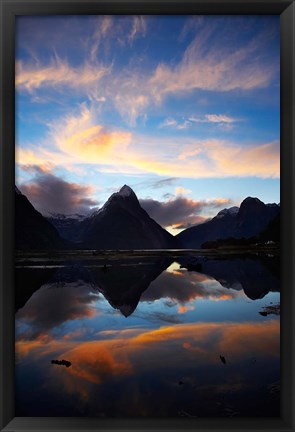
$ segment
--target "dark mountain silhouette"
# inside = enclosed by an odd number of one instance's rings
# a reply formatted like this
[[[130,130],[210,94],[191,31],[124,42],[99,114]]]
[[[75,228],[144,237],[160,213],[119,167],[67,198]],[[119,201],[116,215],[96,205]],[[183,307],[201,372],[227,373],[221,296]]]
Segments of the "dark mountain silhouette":
[[[257,236],[259,241],[263,241],[265,242],[269,241],[278,242],[280,241],[280,213],[278,213]]]
[[[77,248],[102,250],[107,249],[160,249],[214,247],[222,246],[224,242],[228,245],[247,244],[252,241],[256,242],[279,241],[280,227],[280,207],[276,204],[265,204],[258,199],[249,197],[244,200],[239,208],[234,207],[220,211],[214,218],[202,224],[187,229],[174,237],[151,218],[145,210],[141,207],[136,195],[129,186],[124,185],[119,192],[112,194],[102,208],[89,217],[83,218],[78,215],[67,217],[59,215],[51,218],[45,218],[36,210],[25,196],[16,187],[15,192],[15,222],[16,248],[25,250],[58,249],[73,249]]]
[[[91,216],[83,221],[80,234],[80,240],[83,247],[98,249],[156,249],[175,248],[178,244],[177,240],[150,217],[145,210],[141,207],[135,194],[129,186],[124,185],[119,192],[113,194],[101,209]]]
[[[204,223],[187,229],[176,236],[184,248],[201,248],[203,243],[219,240],[231,238],[235,239],[248,238],[259,235],[279,213],[280,207],[276,204],[265,204],[257,198],[247,197],[241,204],[240,208],[236,207],[223,210],[216,215],[213,219]]]
[[[236,207],[229,209],[225,209],[219,212],[213,219],[196,226],[188,228],[176,236],[179,240],[184,248],[197,248],[201,247],[202,243],[209,240],[213,240],[219,238],[226,238],[231,235],[234,221],[235,221],[237,213],[239,209]]]
[[[274,217],[278,215],[280,208],[277,204],[265,204],[257,198],[248,197],[242,202],[238,213],[237,214],[236,222],[234,228],[234,237],[239,238],[243,237],[248,238],[256,235],[260,233],[269,223]]]
[[[280,213],[278,213],[267,225],[264,229],[255,236],[247,238],[239,238],[229,237],[225,239],[220,239],[212,241],[207,241],[202,244],[202,248],[207,249],[212,249],[236,247],[247,247],[255,245],[261,245],[263,246],[268,245],[273,246],[272,242],[276,248],[280,241]]]
[[[25,250],[56,249],[58,249],[66,246],[66,244],[60,236],[55,228],[34,208],[25,195],[23,195],[15,186],[15,243],[16,249]]]

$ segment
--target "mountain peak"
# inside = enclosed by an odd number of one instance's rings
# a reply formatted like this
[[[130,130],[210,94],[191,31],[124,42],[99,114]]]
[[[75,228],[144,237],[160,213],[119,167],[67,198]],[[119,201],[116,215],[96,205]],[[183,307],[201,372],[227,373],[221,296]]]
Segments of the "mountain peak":
[[[255,197],[246,197],[242,202],[240,206],[239,216],[240,216],[246,212],[251,211],[257,212],[262,211],[266,206],[261,200]]]
[[[127,185],[126,184],[119,190],[118,194],[124,197],[128,197],[133,196],[135,195],[134,191]]]
[[[250,197],[245,198],[241,204],[246,203],[251,203],[264,204],[261,200],[256,197],[252,197],[248,196]]]

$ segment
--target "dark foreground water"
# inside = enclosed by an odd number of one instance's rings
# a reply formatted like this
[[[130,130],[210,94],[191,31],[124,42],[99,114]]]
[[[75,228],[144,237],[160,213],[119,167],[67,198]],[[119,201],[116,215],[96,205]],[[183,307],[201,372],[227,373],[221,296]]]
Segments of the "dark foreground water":
[[[162,257],[112,259],[72,260],[68,262],[36,259],[16,262],[16,416],[155,417],[275,417],[280,415],[280,376],[279,263],[276,257],[266,255],[261,257],[200,257],[190,266],[191,258],[176,258],[178,262]],[[51,360],[65,360],[72,365],[52,364]]]

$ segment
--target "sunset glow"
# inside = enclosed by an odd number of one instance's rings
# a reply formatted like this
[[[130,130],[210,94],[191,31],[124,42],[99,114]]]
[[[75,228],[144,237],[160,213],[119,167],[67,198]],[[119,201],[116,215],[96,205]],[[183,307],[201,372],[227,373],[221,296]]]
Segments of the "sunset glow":
[[[213,201],[237,206],[247,196],[256,196],[265,202],[279,202],[280,150],[279,135],[279,19],[274,17],[209,16],[205,17],[173,16],[91,16],[59,17],[21,17],[17,18],[16,87],[17,94],[16,183],[41,213],[49,212],[52,205],[48,196],[55,193],[55,188],[61,181],[71,196],[73,183],[82,187],[75,199],[69,199],[60,212],[67,214],[78,212],[86,214],[99,207],[124,184],[130,185],[141,200],[154,199],[162,206],[174,205],[180,195],[194,203]],[[200,222],[216,214],[216,206],[210,205],[181,215],[176,221],[165,221],[164,226],[174,234],[182,230],[182,226]],[[51,191],[43,200],[39,200],[36,191]],[[35,168],[47,167],[47,178]],[[46,36],[49,30],[56,36],[49,40]],[[82,206],[78,204],[80,197],[87,203]]]

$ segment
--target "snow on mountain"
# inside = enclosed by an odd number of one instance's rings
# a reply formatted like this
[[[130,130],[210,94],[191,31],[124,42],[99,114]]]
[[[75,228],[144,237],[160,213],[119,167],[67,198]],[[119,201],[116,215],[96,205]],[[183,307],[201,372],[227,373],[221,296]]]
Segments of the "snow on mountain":
[[[77,213],[71,214],[52,213],[50,213],[48,217],[49,218],[58,220],[63,221],[70,219],[73,220],[81,221],[88,217],[86,216],[88,215],[82,215]]]
[[[220,211],[215,217],[215,218],[220,219],[226,216],[227,215],[231,215],[233,216],[237,214],[239,210],[239,207],[235,206],[228,209],[226,208]]]
[[[120,196],[127,197],[134,196],[135,194],[133,190],[127,185],[125,184],[120,190],[118,193]]]

